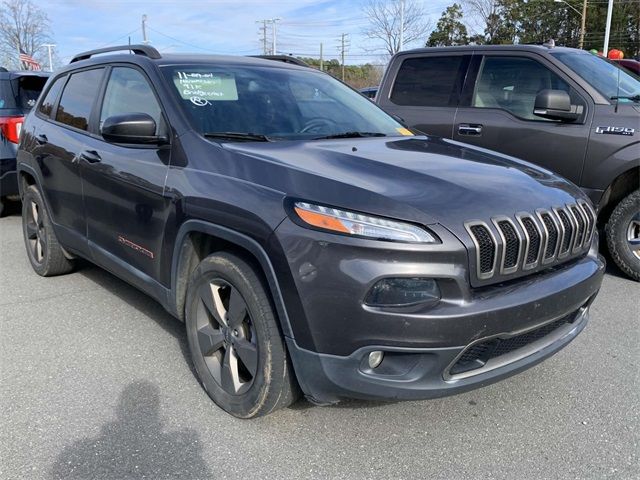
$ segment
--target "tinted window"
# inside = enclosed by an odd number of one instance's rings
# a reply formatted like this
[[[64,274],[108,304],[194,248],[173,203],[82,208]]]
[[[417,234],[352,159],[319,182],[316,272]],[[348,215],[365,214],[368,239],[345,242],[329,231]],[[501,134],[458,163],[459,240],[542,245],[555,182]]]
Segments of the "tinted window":
[[[100,126],[108,118],[115,115],[121,115],[131,113],[145,113],[151,116],[156,122],[157,130],[162,124],[161,109],[151,88],[143,74],[133,68],[117,67],[112,70],[105,94],[100,117]]]
[[[66,76],[57,79],[49,89],[38,110],[39,112],[48,117],[51,116],[56,101],[63,86],[66,79]]]
[[[94,101],[98,93],[101,78],[103,73],[103,69],[94,69],[72,74],[63,91],[59,106],[56,113],[56,120],[76,128],[83,130],[88,130],[89,119]]]
[[[47,77],[28,75],[15,77],[11,80],[7,79],[0,80],[0,109],[4,108],[19,109],[27,113],[35,104],[37,99],[45,85]]]
[[[520,57],[485,57],[475,89],[472,104],[476,108],[496,108],[505,110],[522,119],[542,121],[550,121],[534,115],[533,113],[536,97],[539,92],[546,89],[563,90],[570,94],[573,103],[582,104],[579,97],[567,83],[546,67],[532,59]]]
[[[454,105],[457,101],[457,94],[461,86],[459,80],[461,71],[466,63],[464,56],[451,56],[447,57],[433,57],[413,58],[405,60],[399,69],[390,99],[395,104],[412,106],[430,106],[443,107]]]

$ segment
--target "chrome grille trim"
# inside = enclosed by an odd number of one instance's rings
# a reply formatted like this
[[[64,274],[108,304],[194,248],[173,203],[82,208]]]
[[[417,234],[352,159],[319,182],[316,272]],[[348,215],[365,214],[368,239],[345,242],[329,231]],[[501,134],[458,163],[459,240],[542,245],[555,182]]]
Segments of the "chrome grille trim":
[[[586,221],[583,215],[584,215],[576,204],[568,204],[566,210],[570,213],[573,218],[574,224],[576,231],[574,238],[574,242],[570,252],[577,253],[581,248],[584,241],[584,236],[586,224]]]
[[[500,274],[508,274],[516,272],[519,268],[523,253],[524,245],[525,244],[523,235],[519,230],[515,223],[507,216],[500,216],[491,218],[502,242],[499,266],[500,264]],[[500,226],[501,222],[508,222],[514,230],[518,240],[518,247],[517,258],[514,266],[510,267],[505,267],[507,250],[507,239],[502,227]]]
[[[476,250],[476,274],[477,278],[482,280],[491,278],[495,274],[498,255],[498,243],[494,234],[488,224],[482,221],[470,221],[464,223],[465,227],[473,242]],[[483,227],[487,231],[493,242],[493,260],[491,270],[486,272],[482,272],[481,265],[481,259],[482,249],[476,236],[473,230],[473,227]]]
[[[570,254],[574,240],[575,234],[575,227],[573,218],[564,207],[556,207],[552,209],[556,214],[563,231],[562,239],[560,243],[558,258],[559,259],[565,258]],[[568,225],[565,225],[561,218],[563,214],[567,219]],[[567,243],[566,249],[562,246]],[[567,229],[568,226],[570,230]]]
[[[470,261],[475,263],[475,278],[481,281],[514,275],[522,276],[525,272],[541,270],[547,266],[559,264],[583,254],[590,248],[595,232],[597,218],[595,212],[586,199],[576,199],[572,203],[546,208],[541,208],[531,212],[521,211],[512,216],[504,215],[492,216],[489,222],[478,220],[468,221],[463,224],[473,243],[473,247],[469,248],[471,255],[476,255]]]
[[[546,264],[553,263],[556,259],[561,244],[562,232],[557,220],[551,210],[539,209],[535,211],[543,231],[544,242],[541,249],[542,253],[542,264]],[[547,252],[552,232],[551,233],[544,219],[549,218],[555,229],[556,235],[556,241],[550,256],[547,256]]]
[[[523,257],[523,262],[522,266],[523,270],[529,270],[538,266],[542,249],[542,237],[541,230],[539,226],[532,215],[526,212],[521,212],[516,215],[516,219],[521,227],[524,234],[525,242]],[[535,244],[535,236],[533,239],[525,225],[527,219],[531,220],[538,236],[537,241],[538,247],[538,251],[534,260],[527,263],[530,251],[533,241]]]
[[[585,239],[583,244],[583,248],[590,247],[594,232],[596,224],[596,215],[592,208],[586,201],[582,200],[578,200],[577,204],[584,214],[587,220],[587,223]]]

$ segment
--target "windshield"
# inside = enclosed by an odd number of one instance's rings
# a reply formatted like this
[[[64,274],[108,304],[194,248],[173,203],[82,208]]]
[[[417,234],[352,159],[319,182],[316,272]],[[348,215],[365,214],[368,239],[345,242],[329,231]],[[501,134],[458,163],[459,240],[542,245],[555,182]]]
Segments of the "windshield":
[[[190,118],[195,129],[202,134],[231,133],[252,135],[220,137],[226,140],[266,140],[316,139],[333,136],[388,136],[411,135],[409,131],[363,96],[328,75],[309,69],[297,69],[272,67],[203,64],[161,67],[165,76],[172,86],[184,110]]]
[[[565,52],[554,53],[555,57],[559,59],[602,94],[611,100],[614,97],[628,97],[619,99],[619,103],[628,102],[640,102],[640,83],[639,78],[616,65],[596,55]]]

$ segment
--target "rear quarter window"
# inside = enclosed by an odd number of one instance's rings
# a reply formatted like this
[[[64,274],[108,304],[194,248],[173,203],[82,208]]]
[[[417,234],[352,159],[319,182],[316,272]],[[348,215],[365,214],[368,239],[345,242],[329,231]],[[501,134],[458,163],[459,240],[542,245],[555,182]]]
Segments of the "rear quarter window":
[[[468,63],[468,57],[460,55],[453,56],[434,56],[405,59],[399,68],[390,98],[394,104],[406,106],[427,106],[440,107],[455,106],[458,100],[458,96],[462,86],[463,71]]]
[[[97,97],[104,69],[101,68],[77,72],[71,75],[63,91],[56,113],[56,121],[84,131],[88,131],[90,115],[95,101]]]

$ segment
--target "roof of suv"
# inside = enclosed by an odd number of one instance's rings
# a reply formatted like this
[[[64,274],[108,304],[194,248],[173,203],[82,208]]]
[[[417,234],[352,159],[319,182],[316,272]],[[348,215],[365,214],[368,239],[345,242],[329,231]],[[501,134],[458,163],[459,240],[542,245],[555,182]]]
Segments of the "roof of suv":
[[[148,45],[125,45],[121,46],[110,47],[78,54],[73,58],[68,66],[60,70],[64,71],[95,64],[102,64],[114,62],[131,61],[135,63],[149,62],[164,65],[211,63],[274,67],[278,68],[303,69],[307,70],[308,66],[294,57],[276,56],[242,56],[198,54],[161,54],[154,48]]]
[[[0,70],[0,80],[12,80],[16,78],[24,77],[29,76],[34,76],[41,77],[45,78],[50,76],[50,72],[34,71],[24,70],[26,71],[4,71]]]

